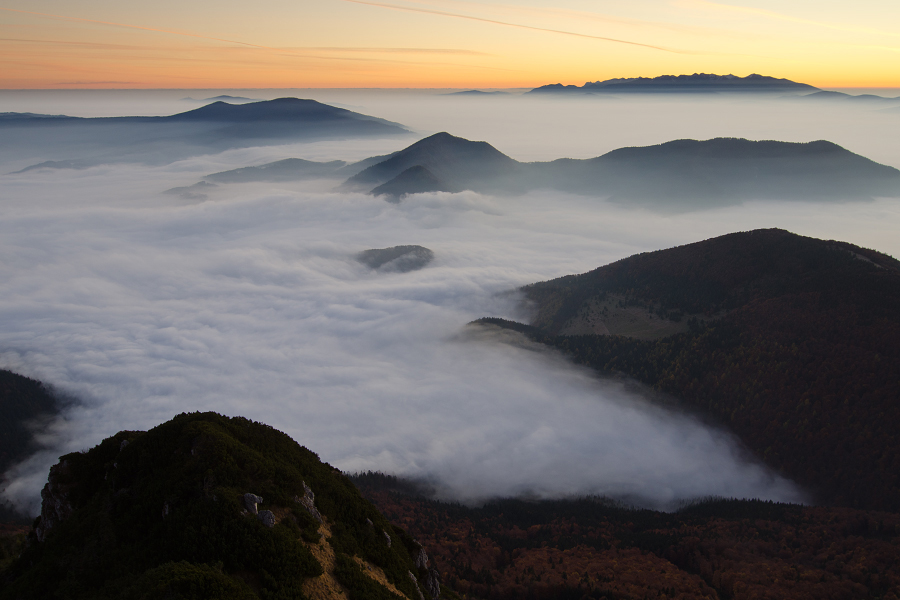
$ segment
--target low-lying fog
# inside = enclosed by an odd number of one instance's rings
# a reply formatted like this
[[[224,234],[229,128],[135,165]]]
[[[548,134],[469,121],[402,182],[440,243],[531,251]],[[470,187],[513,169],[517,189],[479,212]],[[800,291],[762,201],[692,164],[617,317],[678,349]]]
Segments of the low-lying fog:
[[[444,497],[468,501],[524,493],[546,498],[589,493],[642,499],[648,505],[666,507],[685,499],[713,495],[802,501],[803,492],[749,458],[728,434],[644,400],[637,389],[598,379],[553,354],[498,334],[464,326],[482,315],[522,319],[513,290],[519,285],[594,268],[625,256],[757,227],[779,227],[810,236],[842,239],[900,256],[900,201],[891,200],[847,204],[765,203],[668,216],[562,194],[536,193],[517,198],[494,198],[471,193],[418,195],[394,205],[363,194],[334,193],[331,182],[225,185],[213,190],[208,201],[188,204],[161,191],[195,182],[208,173],[290,157],[353,160],[402,148],[410,140],[367,140],[244,149],[157,166],[126,165],[10,173],[9,165],[0,165],[0,278],[0,366],[44,381],[80,400],[44,436],[49,448],[11,471],[5,495],[35,513],[48,468],[61,453],[88,448],[120,429],[147,429],[183,411],[210,410],[252,418],[283,430],[343,471],[374,470],[432,479]],[[389,110],[383,94],[357,96],[355,110],[401,122],[425,133],[439,130],[487,141],[520,160],[599,155],[617,146],[724,135],[804,141],[823,138],[848,145],[834,133],[846,131],[855,152],[898,167],[896,114],[842,108],[843,122],[796,121],[751,100],[756,120],[735,119],[730,134],[725,126],[728,101],[716,118],[681,99],[674,110],[682,120],[656,133],[661,101],[616,104],[617,114],[633,113],[633,118],[611,123],[606,101],[513,105],[515,99],[463,101],[451,112],[446,97],[404,95],[408,116]],[[359,250],[415,243],[433,249],[436,258],[425,269],[407,273],[378,273],[353,260]],[[0,111],[22,109],[0,94]],[[849,132],[868,122],[867,136]],[[568,128],[554,133],[551,124],[564,121]],[[552,104],[560,113],[541,118]],[[123,100],[109,92],[109,107]],[[512,108],[499,119],[500,102]]]

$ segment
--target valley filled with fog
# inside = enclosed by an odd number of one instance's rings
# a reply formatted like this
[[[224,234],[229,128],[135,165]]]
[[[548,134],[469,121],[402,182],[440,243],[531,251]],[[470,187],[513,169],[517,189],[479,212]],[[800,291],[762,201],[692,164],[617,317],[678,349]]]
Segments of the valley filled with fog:
[[[528,320],[515,288],[529,283],[586,271],[631,255],[754,228],[775,227],[818,238],[839,239],[900,257],[900,199],[841,202],[756,201],[699,211],[658,211],[545,190],[506,198],[467,192],[419,194],[393,204],[364,193],[336,191],[335,180],[218,185],[202,198],[182,198],[165,190],[193,184],[212,173],[289,158],[354,161],[399,150],[438,130],[489,143],[518,161],[595,157],[622,146],[641,146],[682,138],[740,137],[803,142],[825,139],[882,164],[900,168],[900,112],[891,107],[752,98],[537,99],[517,96],[480,98],[448,97],[433,91],[256,90],[230,93],[264,99],[286,96],[308,97],[402,124],[413,131],[408,137],[351,139],[241,148],[159,164],[102,164],[83,169],[36,169],[14,174],[40,161],[7,151],[0,167],[0,278],[0,367],[41,380],[71,400],[62,417],[40,431],[46,448],[10,471],[4,495],[33,513],[49,467],[64,453],[88,448],[121,429],[148,429],[183,411],[211,411],[262,421],[287,433],[344,472],[376,470],[428,480],[443,498],[475,502],[497,496],[559,497],[597,493],[665,509],[704,495],[804,501],[804,491],[768,470],[727,432],[657,401],[629,382],[602,380],[553,353],[514,336],[465,326],[485,315]],[[6,92],[0,96],[0,111],[94,116],[171,114],[197,107],[183,97],[204,98],[220,92],[179,90],[164,92]],[[404,273],[370,269],[355,258],[363,250],[415,244],[431,249],[435,259],[419,270]]]

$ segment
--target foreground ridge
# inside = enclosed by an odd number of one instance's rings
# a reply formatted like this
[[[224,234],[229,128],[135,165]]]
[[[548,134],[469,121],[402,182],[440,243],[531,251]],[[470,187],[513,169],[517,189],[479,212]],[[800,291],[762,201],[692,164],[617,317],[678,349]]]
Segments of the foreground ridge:
[[[405,531],[390,524],[339,471],[322,462],[313,453],[271,427],[242,418],[229,418],[213,413],[183,414],[146,432],[123,431],[84,453],[67,454],[52,469],[42,495],[42,510],[23,555],[0,575],[5,580],[0,598],[145,598],[150,597],[251,598],[373,598],[421,600],[424,587],[440,593],[440,575],[419,556],[425,552]]]

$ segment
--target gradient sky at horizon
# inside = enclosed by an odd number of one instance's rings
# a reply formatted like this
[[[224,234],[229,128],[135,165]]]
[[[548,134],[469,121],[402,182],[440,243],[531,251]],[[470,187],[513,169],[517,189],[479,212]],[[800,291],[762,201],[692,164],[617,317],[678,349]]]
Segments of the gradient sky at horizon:
[[[871,0],[850,3],[833,0],[555,0],[308,0],[216,1],[133,3],[93,0],[0,0],[0,89],[93,88],[480,87],[528,87],[557,82],[576,84],[601,79],[701,72],[744,76],[755,72],[825,87],[900,87],[900,2]]]

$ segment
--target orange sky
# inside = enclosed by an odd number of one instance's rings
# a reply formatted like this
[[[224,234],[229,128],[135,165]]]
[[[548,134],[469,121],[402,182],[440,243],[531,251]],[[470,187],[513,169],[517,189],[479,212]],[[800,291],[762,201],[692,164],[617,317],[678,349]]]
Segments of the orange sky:
[[[688,0],[576,0],[508,2],[463,0],[257,0],[253,3],[161,0],[140,5],[103,0],[0,0],[0,89],[91,88],[528,87],[557,82],[578,84],[599,79],[699,72],[746,75],[754,72],[829,87],[900,87],[900,2],[882,0],[848,3],[829,0],[734,1]]]

